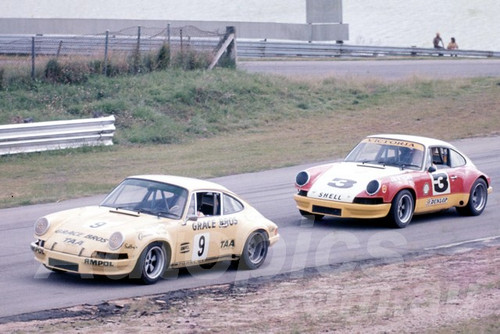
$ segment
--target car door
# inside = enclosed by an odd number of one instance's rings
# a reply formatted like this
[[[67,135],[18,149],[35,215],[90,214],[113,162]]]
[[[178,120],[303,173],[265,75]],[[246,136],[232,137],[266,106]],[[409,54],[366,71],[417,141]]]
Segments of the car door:
[[[188,210],[186,220],[181,223],[182,227],[177,235],[176,266],[186,266],[199,263],[210,262],[220,256],[220,248],[221,236],[219,224],[221,217],[221,201],[222,193],[214,191],[199,191],[192,193],[188,206]]]
[[[430,159],[432,168],[430,173],[431,182],[430,195],[426,205],[431,207],[442,208],[448,208],[458,205],[464,191],[464,182],[465,172],[464,174],[465,159],[457,152],[452,149],[445,147],[432,147],[429,151],[431,155]]]
[[[222,215],[220,221],[220,234],[221,238],[220,245],[220,251],[221,257],[228,257],[236,253],[236,249],[240,249],[245,245],[239,245],[236,243],[241,242],[241,238],[238,238],[238,231],[244,223],[244,217],[242,213],[244,209],[244,206],[241,201],[229,194],[223,192],[222,203]]]

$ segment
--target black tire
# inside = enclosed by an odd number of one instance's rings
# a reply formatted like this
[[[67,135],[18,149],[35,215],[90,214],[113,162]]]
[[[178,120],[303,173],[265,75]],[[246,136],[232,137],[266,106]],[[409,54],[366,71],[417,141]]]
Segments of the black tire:
[[[402,190],[395,196],[392,202],[388,217],[393,226],[399,228],[405,228],[410,222],[412,218],[414,210],[414,198],[409,190]]]
[[[148,245],[144,251],[142,252],[140,257],[136,264],[135,268],[131,277],[137,279],[144,284],[153,284],[157,282],[168,267],[170,259],[169,255],[163,244],[159,242],[155,242]]]
[[[470,193],[469,200],[466,206],[462,207],[456,207],[457,211],[462,215],[467,216],[477,216],[481,214],[486,206],[488,197],[488,187],[485,181],[480,178],[475,181],[471,188]]]
[[[239,261],[240,267],[251,270],[259,268],[264,262],[268,252],[269,242],[267,236],[264,232],[259,231],[255,231],[248,237],[244,246],[243,251],[241,257]]]
[[[213,268],[217,263],[218,262],[213,262],[209,263],[206,263],[200,264],[200,266],[203,270],[204,269],[208,270]]]
[[[304,217],[311,220],[318,221],[322,220],[324,216],[324,215],[310,213],[306,211],[300,210],[299,209],[300,214]]]

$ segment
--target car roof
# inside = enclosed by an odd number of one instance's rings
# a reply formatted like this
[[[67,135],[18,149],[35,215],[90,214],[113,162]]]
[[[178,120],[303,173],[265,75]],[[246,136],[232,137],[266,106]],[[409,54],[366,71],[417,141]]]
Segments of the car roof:
[[[374,135],[367,136],[370,138],[379,138],[394,139],[414,142],[422,144],[427,147],[432,146],[442,146],[447,147],[454,148],[454,146],[444,141],[437,139],[427,137],[423,136],[410,135],[394,134],[378,134]]]
[[[184,188],[190,191],[201,190],[214,190],[230,192],[227,188],[219,184],[210,181],[187,177],[169,175],[155,174],[148,175],[140,175],[130,176],[126,179],[142,179],[171,184]]]

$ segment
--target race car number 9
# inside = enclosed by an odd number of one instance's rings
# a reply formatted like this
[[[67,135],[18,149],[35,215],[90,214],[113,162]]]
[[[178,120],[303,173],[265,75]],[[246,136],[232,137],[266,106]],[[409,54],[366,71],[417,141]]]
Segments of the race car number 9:
[[[439,195],[446,194],[450,193],[450,186],[448,176],[446,173],[434,173],[436,174],[432,174],[433,188],[433,195]]]
[[[193,245],[192,261],[197,261],[206,259],[208,253],[209,245],[210,234],[208,233],[201,233],[203,234],[198,234],[194,236]]]

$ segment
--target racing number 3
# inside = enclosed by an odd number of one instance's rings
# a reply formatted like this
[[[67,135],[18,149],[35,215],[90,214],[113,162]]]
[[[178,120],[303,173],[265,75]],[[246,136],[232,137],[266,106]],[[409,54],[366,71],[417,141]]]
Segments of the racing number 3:
[[[330,182],[328,184],[329,186],[337,188],[345,188],[343,189],[351,188],[356,182],[357,181],[347,179],[335,178]]]
[[[209,240],[210,234],[208,233],[201,233],[203,234],[198,234],[194,236],[193,245],[192,261],[197,261],[206,259],[208,253],[209,245]]]
[[[433,182],[433,195],[438,195],[450,193],[450,187],[448,179],[448,175],[445,173],[434,173],[436,174],[432,174]]]

